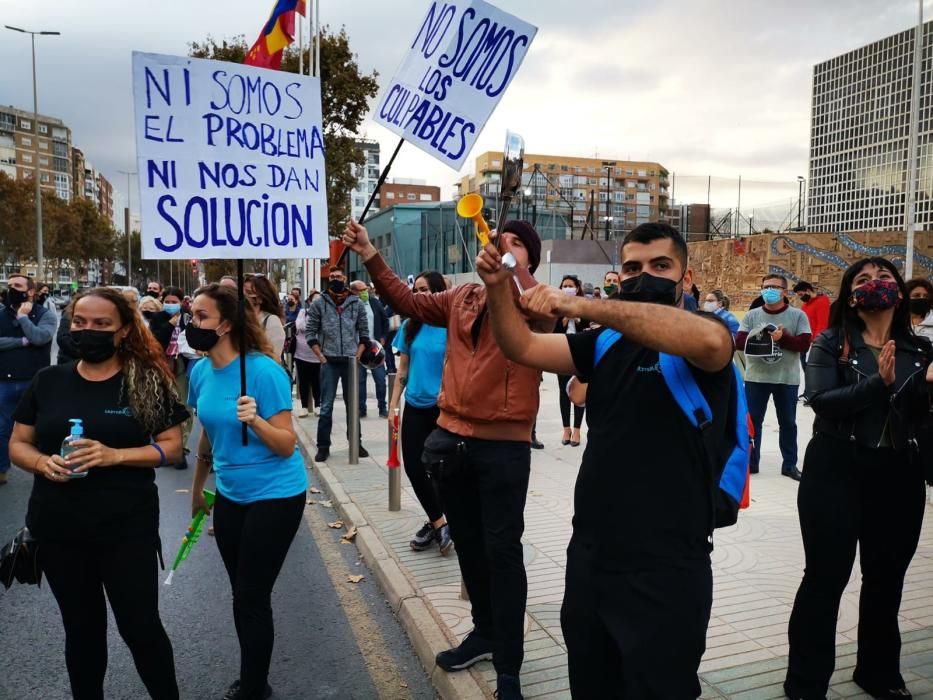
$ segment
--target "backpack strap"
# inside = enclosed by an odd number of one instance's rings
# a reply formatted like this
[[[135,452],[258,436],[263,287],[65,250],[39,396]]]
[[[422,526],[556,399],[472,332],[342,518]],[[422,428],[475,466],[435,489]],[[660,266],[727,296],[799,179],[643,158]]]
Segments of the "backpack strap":
[[[712,415],[711,410],[684,358],[659,352],[659,359],[662,375],[675,400],[692,425],[700,430],[705,432],[712,424]]]
[[[723,470],[720,480],[719,487],[740,503],[744,495],[748,478],[749,457],[751,446],[748,409],[743,380],[739,369],[733,363],[733,367],[736,389],[736,407],[734,431],[735,437],[735,446],[731,453]]]
[[[621,332],[608,328],[597,336],[593,367],[597,366],[605,354],[622,336]]]

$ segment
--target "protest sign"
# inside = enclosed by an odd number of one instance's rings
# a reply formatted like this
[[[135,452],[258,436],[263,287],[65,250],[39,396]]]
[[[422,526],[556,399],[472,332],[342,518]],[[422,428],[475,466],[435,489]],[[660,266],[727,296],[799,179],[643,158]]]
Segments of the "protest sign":
[[[484,126],[519,68],[538,29],[482,0],[453,0],[446,2],[432,2],[403,62],[377,103],[374,120],[452,168],[460,169]]]
[[[328,256],[326,183],[320,89],[320,79],[225,62],[133,52],[133,73],[137,151],[142,221],[142,257],[149,259],[178,259],[308,258]]]

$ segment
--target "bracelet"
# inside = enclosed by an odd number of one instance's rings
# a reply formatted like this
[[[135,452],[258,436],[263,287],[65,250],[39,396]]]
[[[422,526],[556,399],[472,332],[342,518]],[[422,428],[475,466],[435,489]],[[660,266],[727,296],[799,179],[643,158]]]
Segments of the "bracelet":
[[[167,461],[165,453],[163,449],[156,443],[152,441],[151,446],[157,450],[160,456],[160,461],[157,467],[161,467],[166,465]]]
[[[39,471],[37,466],[39,462],[46,458],[44,454],[40,454],[38,458],[34,461],[33,471],[37,473]]]

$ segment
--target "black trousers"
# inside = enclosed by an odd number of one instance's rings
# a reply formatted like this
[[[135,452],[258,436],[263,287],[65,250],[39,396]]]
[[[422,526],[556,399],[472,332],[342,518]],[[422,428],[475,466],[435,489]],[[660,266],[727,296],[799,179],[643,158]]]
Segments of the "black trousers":
[[[244,698],[259,698],[265,688],[274,644],[274,629],[271,596],[274,585],[301,520],[305,504],[305,495],[304,491],[292,497],[264,500],[244,505],[235,503],[218,493],[214,509],[215,539],[229,577],[233,593],[233,615],[241,653],[239,678]]]
[[[320,386],[320,363],[310,362],[295,358],[295,363],[297,368],[298,380],[298,392],[302,407],[308,409],[320,406],[320,399],[321,395]],[[309,397],[313,397],[313,406],[309,400]]]
[[[920,465],[909,461],[906,454],[889,449],[871,449],[819,434],[808,444],[798,496],[798,512],[805,553],[806,570],[795,600],[789,626],[789,663],[786,685],[799,694],[825,695],[834,668],[836,623],[841,596],[849,580],[858,544],[862,576],[859,610],[858,643],[856,670],[863,682],[873,687],[892,688],[904,686],[899,667],[901,642],[897,619],[905,575],[919,540],[925,504],[925,488]]]
[[[563,427],[570,427],[570,420],[571,402],[567,394],[566,389],[567,384],[572,377],[569,375],[557,375],[557,379],[559,387],[559,402]],[[573,427],[581,428],[585,412],[585,407],[573,405],[573,410],[574,416]]]
[[[402,428],[400,438],[400,444],[405,471],[418,499],[428,518],[433,523],[443,516],[443,510],[435,481],[429,478],[422,457],[424,444],[431,432],[436,429],[436,422],[440,412],[437,406],[426,408],[418,408],[406,403],[401,420]]]
[[[440,480],[440,491],[452,537],[456,545],[461,573],[470,598],[475,629],[481,636],[494,642],[493,665],[498,673],[519,675],[523,657],[524,617],[527,595],[527,583],[521,539],[524,528],[523,516],[530,473],[530,444],[526,442],[498,441],[458,438],[467,444],[462,466],[453,472],[444,471]]]
[[[160,620],[158,606],[157,534],[145,539],[131,538],[104,543],[66,543],[46,540],[41,543],[41,566],[61,612],[66,635],[65,658],[74,700],[104,700],[103,685],[108,660],[106,603],[108,599],[120,634],[131,652],[138,672],[151,697],[156,700],[178,700],[179,694],[176,679],[172,647]]]
[[[561,611],[561,626],[568,651],[568,664],[571,693],[574,698],[617,698],[631,700],[679,700],[699,697],[701,691],[697,671],[703,654],[712,601],[712,573],[708,560],[676,567],[663,567],[647,570],[619,572],[601,568],[592,544],[574,534],[568,548],[565,595]]]

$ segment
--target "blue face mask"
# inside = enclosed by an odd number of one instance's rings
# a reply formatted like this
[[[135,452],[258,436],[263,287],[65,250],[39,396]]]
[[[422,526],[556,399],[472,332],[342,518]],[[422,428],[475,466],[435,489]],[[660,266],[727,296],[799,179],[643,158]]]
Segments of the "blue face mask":
[[[173,316],[179,313],[181,309],[181,305],[177,303],[167,303],[163,305],[163,310],[171,316]]]
[[[765,304],[772,305],[778,303],[783,297],[783,291],[776,289],[762,289],[761,295],[765,303]]]

